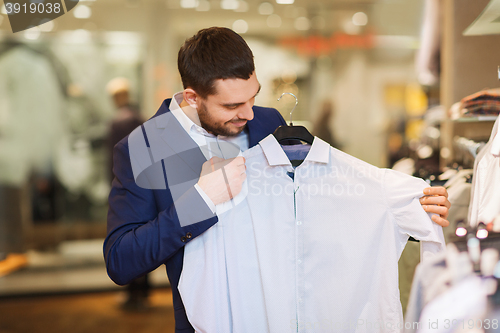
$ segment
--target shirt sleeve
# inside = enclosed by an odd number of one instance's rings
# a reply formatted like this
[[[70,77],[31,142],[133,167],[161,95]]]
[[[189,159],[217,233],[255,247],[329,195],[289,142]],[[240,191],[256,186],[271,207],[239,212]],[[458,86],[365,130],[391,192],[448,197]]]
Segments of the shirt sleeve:
[[[443,234],[442,227],[432,221],[431,214],[424,211],[420,203],[419,198],[423,196],[423,189],[429,185],[421,179],[410,176],[394,170],[385,169],[383,184],[387,204],[390,213],[396,224],[397,230],[404,241],[402,248],[410,236],[421,241],[421,261],[445,249],[445,242]]]
[[[198,192],[212,212],[213,213],[215,214],[216,210],[216,207],[213,202],[208,196],[201,188],[198,184],[195,184],[194,187]]]

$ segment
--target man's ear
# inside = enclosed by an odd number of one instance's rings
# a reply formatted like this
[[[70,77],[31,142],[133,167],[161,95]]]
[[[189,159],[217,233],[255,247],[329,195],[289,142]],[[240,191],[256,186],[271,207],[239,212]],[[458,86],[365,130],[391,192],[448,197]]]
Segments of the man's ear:
[[[183,97],[184,101],[189,104],[192,108],[197,109],[197,103],[200,98],[200,97],[194,90],[190,88],[186,88],[183,92]]]

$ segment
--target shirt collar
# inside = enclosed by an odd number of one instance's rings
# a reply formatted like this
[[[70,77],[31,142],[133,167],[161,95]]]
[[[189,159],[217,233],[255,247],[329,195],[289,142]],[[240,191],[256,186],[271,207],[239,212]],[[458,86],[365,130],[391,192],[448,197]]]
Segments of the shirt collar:
[[[270,166],[285,165],[292,165],[286,154],[281,147],[279,143],[274,136],[275,135],[270,134],[265,138],[259,142],[259,143]],[[304,161],[318,162],[327,164],[329,160],[330,145],[317,137],[314,137],[313,143]]]
[[[209,133],[203,128],[192,121],[184,112],[180,106],[180,104],[183,100],[183,96],[182,92],[177,92],[179,93],[174,94],[169,106],[169,109],[182,126],[188,134],[192,131],[196,131],[206,136],[214,136]]]

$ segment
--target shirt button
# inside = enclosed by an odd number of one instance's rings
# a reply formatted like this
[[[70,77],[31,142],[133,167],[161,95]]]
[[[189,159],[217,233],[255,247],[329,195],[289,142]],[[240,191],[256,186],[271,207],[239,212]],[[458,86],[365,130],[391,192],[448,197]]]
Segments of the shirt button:
[[[300,303],[302,303],[303,299],[302,301],[302,298],[299,298],[298,301]]]
[[[300,264],[303,262],[299,259],[298,261],[297,259],[297,263]]]
[[[189,232],[186,233],[186,238],[189,239],[193,238],[192,237],[192,234]]]
[[[299,220],[295,223],[298,225],[302,225],[302,221]]]
[[[181,239],[181,240],[184,244],[187,240],[187,237],[186,236],[182,236]]]

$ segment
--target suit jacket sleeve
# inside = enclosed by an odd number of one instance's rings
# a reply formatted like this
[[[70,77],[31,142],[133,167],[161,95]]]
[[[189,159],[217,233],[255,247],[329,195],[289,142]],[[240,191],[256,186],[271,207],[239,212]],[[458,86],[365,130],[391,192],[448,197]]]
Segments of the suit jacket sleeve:
[[[114,282],[121,285],[126,284],[134,279],[155,269],[165,262],[184,246],[188,242],[205,231],[217,222],[217,217],[213,217],[200,222],[181,227],[175,208],[192,207],[192,203],[203,200],[194,187],[183,194],[174,204],[169,190],[152,190],[139,187],[135,182],[131,164],[128,145],[125,140],[117,144],[114,149],[113,160],[115,178],[113,182],[109,198],[108,223],[107,237],[104,243],[104,255],[108,274]]]

